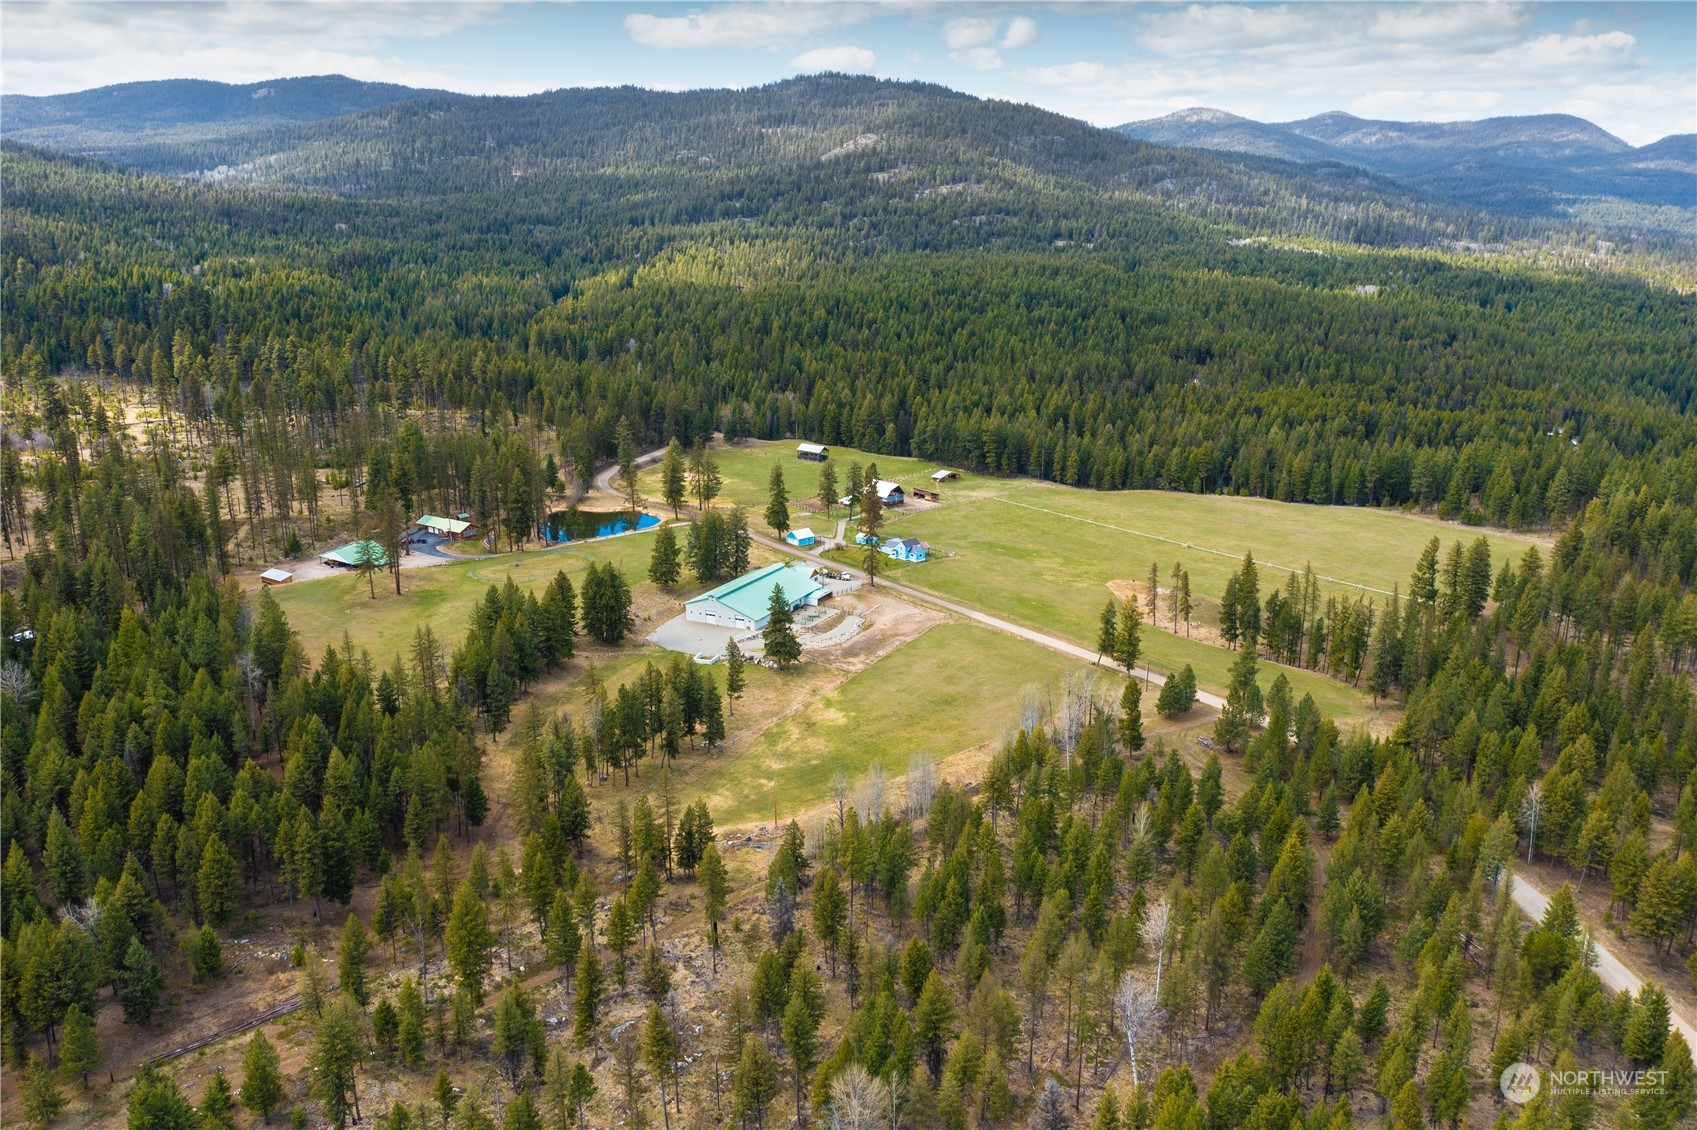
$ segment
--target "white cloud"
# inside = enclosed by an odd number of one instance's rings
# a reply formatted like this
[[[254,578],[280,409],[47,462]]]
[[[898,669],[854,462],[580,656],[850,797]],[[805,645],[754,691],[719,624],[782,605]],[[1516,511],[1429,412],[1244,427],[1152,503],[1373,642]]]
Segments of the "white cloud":
[[[863,4],[791,3],[776,2],[724,4],[678,16],[660,16],[636,12],[625,17],[624,27],[633,40],[647,46],[666,49],[691,48],[771,48],[795,42],[816,34],[834,31],[869,19],[870,10]]]
[[[1102,64],[1091,61],[1081,61],[1068,64],[1018,68],[1012,74],[1020,81],[1040,86],[1080,87],[1101,81],[1108,70]]]
[[[950,52],[950,58],[960,64],[979,70],[994,70],[1003,67],[1003,60],[995,48],[979,46]]]
[[[945,44],[954,52],[985,44],[994,39],[1000,25],[997,19],[972,17],[958,17],[946,21],[941,29]]]
[[[341,73],[354,78],[465,90],[465,78],[452,70],[399,62],[387,53],[397,39],[437,39],[501,17],[505,4],[472,2],[370,2],[307,4],[257,0],[153,3],[44,1],[5,4],[4,85],[9,93],[53,93],[114,83],[190,76],[218,81],[244,83],[295,75]],[[476,83],[479,90],[498,89],[500,84]]]
[[[814,49],[803,53],[792,60],[792,65],[803,71],[828,71],[861,72],[870,71],[875,63],[875,54],[869,50],[855,45],[841,45]]]
[[[1560,105],[1558,109],[1596,122],[1635,146],[1644,145],[1673,133],[1697,132],[1697,107],[1690,94],[1697,86],[1697,70],[1687,69],[1668,82],[1589,83],[1578,87]]]
[[[1010,21],[1000,44],[1004,49],[1015,49],[1027,46],[1036,41],[1037,35],[1037,26],[1034,20],[1025,16],[1018,16]]]

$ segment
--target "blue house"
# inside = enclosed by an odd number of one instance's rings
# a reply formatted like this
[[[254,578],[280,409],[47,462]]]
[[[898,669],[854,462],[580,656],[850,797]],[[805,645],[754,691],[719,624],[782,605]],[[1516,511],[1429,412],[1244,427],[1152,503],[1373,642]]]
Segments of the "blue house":
[[[921,562],[927,559],[927,545],[915,538],[889,538],[880,548],[881,552],[894,559],[913,562]]]
[[[861,531],[856,534],[855,539],[855,543],[862,546],[879,544],[876,535]]]
[[[810,528],[802,528],[789,530],[784,536],[784,540],[789,544],[799,547],[813,546],[817,540],[816,536]]]

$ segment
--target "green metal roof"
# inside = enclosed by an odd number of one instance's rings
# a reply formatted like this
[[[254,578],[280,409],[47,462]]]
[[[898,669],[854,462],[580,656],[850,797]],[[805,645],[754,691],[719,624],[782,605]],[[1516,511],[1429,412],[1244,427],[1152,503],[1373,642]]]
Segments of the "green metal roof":
[[[368,560],[378,567],[388,567],[388,558],[382,547],[375,541],[365,540],[350,543],[321,555],[323,559],[336,561],[351,567],[359,567],[363,562]]]
[[[471,523],[467,521],[441,517],[429,514],[425,514],[415,521],[415,525],[429,529],[436,530],[455,535],[461,534],[471,527]]]
[[[811,567],[794,563],[778,563],[752,571],[687,601],[686,605],[709,600],[715,600],[752,621],[758,622],[767,617],[773,586],[780,585],[786,598],[792,605],[804,602],[811,597],[827,590],[813,578]]]

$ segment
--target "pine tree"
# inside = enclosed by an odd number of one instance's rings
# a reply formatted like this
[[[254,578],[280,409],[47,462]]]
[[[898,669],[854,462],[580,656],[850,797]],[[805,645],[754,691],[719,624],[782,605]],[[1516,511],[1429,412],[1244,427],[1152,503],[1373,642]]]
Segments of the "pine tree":
[[[651,581],[663,588],[670,589],[677,584],[681,576],[681,558],[674,528],[668,525],[660,528],[656,533],[649,564],[648,576]]]
[[[1194,609],[1189,575],[1188,570],[1178,570],[1175,612],[1177,618],[1182,621],[1187,639],[1189,637],[1192,616]]]
[[[49,812],[42,862],[47,875],[49,895],[55,905],[64,906],[79,902],[84,894],[87,881],[87,869],[83,854],[61,811],[56,806]]]
[[[1622,1049],[1629,1058],[1643,1066],[1661,1061],[1669,1032],[1670,1006],[1664,991],[1656,984],[1645,984],[1641,988],[1622,1042]]]
[[[148,1024],[158,1008],[164,984],[164,978],[152,956],[138,937],[132,936],[121,967],[114,979],[115,991],[123,1010],[125,1023]]]
[[[678,1050],[677,1035],[658,1002],[651,1004],[644,1025],[642,1035],[642,1053],[660,1093],[660,1104],[665,1124],[669,1130],[671,1115],[667,1100],[667,1082],[674,1079]]]
[[[829,517],[838,500],[838,482],[834,464],[827,461],[819,467],[817,498],[824,513]]]
[[[914,1034],[919,1047],[924,1054],[933,1082],[940,1079],[945,1052],[956,1035],[954,1003],[950,992],[934,968],[927,977],[914,1011]]]
[[[195,1130],[200,1124],[195,1111],[184,1096],[175,1080],[151,1064],[141,1070],[130,1090],[126,1101],[128,1130]]]
[[[1135,678],[1130,678],[1122,691],[1119,722],[1121,743],[1128,756],[1142,749],[1145,743],[1143,730],[1141,700],[1142,686]]]
[[[1147,590],[1145,597],[1148,618],[1151,626],[1158,629],[1159,589],[1159,579],[1160,573],[1158,563],[1151,561],[1147,581]]]
[[[545,1029],[542,1020],[537,1016],[528,994],[518,985],[510,984],[502,990],[494,1008],[491,1053],[500,1071],[514,1089],[518,1091],[527,1066],[540,1073],[546,1051]]]
[[[744,690],[746,683],[746,675],[744,667],[744,655],[734,639],[727,641],[725,652],[726,666],[725,691],[727,699],[730,703],[730,713],[734,715],[734,703]]]
[[[778,1063],[757,1035],[750,1033],[743,1036],[741,1055],[733,1072],[731,1116],[756,1130],[764,1130],[766,1113],[778,1092]]]
[[[825,950],[831,965],[832,977],[836,977],[836,959],[838,946],[846,920],[846,908],[836,867],[826,866],[821,869],[814,885],[812,915],[816,935]]]
[[[73,1002],[64,1015],[59,1051],[61,1077],[68,1081],[78,1082],[85,1091],[90,1085],[90,1073],[102,1062],[102,1058],[98,1037],[92,1020],[81,1004]]]
[[[308,1056],[308,1067],[311,1093],[318,1099],[325,1117],[339,1130],[346,1126],[350,1112],[357,1123],[361,1118],[356,1081],[357,1070],[365,1058],[365,1049],[360,1030],[357,1007],[349,998],[343,997],[326,1005],[321,1014],[313,1043]]]
[[[1402,683],[1402,619],[1396,594],[1394,590],[1388,605],[1375,626],[1369,650],[1370,655],[1367,679],[1368,688],[1375,700],[1386,696],[1393,685]]]
[[[338,949],[338,976],[341,990],[347,993],[362,1006],[368,1003],[365,967],[366,958],[371,948],[369,936],[357,914],[350,913],[345,921]]]
[[[403,979],[397,997],[397,1046],[402,1064],[408,1068],[416,1070],[422,1063],[425,1049],[425,1007],[422,993],[417,979],[409,975]]]
[[[686,486],[684,459],[675,436],[669,443],[661,465],[661,478],[662,494],[665,504],[672,509],[674,518],[678,517],[679,510],[686,498],[687,491]]]
[[[1196,678],[1192,667],[1188,663],[1182,670],[1168,676],[1157,698],[1156,710],[1162,717],[1173,718],[1186,713],[1193,708],[1196,700]]]
[[[1247,738],[1251,728],[1260,720],[1263,712],[1263,699],[1256,680],[1257,665],[1254,635],[1246,634],[1243,638],[1243,645],[1230,670],[1226,703],[1215,726],[1214,740],[1231,751],[1240,749]]]
[[[728,878],[725,865],[716,845],[710,842],[703,851],[697,874],[704,901],[704,913],[708,926],[709,940],[713,963],[713,974],[717,975],[717,959],[720,949],[719,926],[726,909],[729,891]]]
[[[20,1081],[21,1105],[25,1122],[39,1130],[45,1130],[58,1116],[65,1104],[52,1073],[38,1056],[31,1055],[25,1065]]]
[[[205,924],[195,934],[195,939],[192,944],[191,963],[193,976],[196,981],[205,981],[221,973],[223,969],[223,960],[220,941],[210,924]]]
[[[232,1125],[231,1115],[236,1107],[230,1083],[222,1066],[215,1068],[204,1086],[199,1110],[202,1116],[202,1126],[228,1127]]]
[[[241,1104],[250,1111],[259,1115],[269,1124],[269,1114],[283,1101],[284,1091],[279,1056],[262,1031],[255,1032],[245,1049],[242,1062],[243,1080],[240,1090]]]
[[[581,948],[575,977],[576,993],[574,1000],[574,1039],[579,1047],[586,1046],[594,1034],[601,1003],[605,993],[605,976],[597,956],[592,939],[586,938]]]
[[[1099,620],[1097,663],[1105,656],[1112,658],[1115,653],[1115,649],[1118,618],[1118,602],[1110,598],[1104,607]]]
[[[238,878],[236,861],[221,837],[213,836],[207,840],[199,862],[196,887],[202,921],[214,926],[222,926],[228,923],[233,913],[236,901]]]
[[[817,976],[810,965],[798,963],[791,975],[789,998],[782,1015],[781,1030],[786,1048],[789,1052],[794,1080],[798,1124],[805,1124],[804,1083],[818,1062],[820,1026],[826,1012],[826,1000]]]
[[[482,1000],[483,981],[491,965],[494,939],[489,929],[487,907],[468,878],[462,881],[455,892],[453,903],[444,931],[446,958],[458,984],[470,992],[474,1000]]]
[[[1651,940],[1658,952],[1670,944],[1682,928],[1685,918],[1685,896],[1677,867],[1664,855],[1657,857],[1639,885],[1637,903],[1628,921],[1634,934]]]
[[[764,515],[766,523],[780,537],[790,529],[790,516],[787,493],[781,464],[774,462],[770,469],[768,485],[768,500]]]
[[[1674,1127],[1686,1125],[1697,1105],[1697,1069],[1693,1066],[1692,1051],[1681,1032],[1675,1030],[1668,1035],[1660,1066],[1663,1073],[1659,1086],[1646,1088],[1636,1093],[1630,1101],[1631,1110],[1638,1115],[1643,1130],[1670,1130]]]
[[[780,584],[774,584],[768,605],[768,622],[762,632],[765,656],[782,670],[799,661],[802,649],[793,630],[793,614]]]
[[[1135,599],[1129,598],[1120,603],[1114,641],[1113,659],[1128,673],[1132,672],[1141,654],[1142,614]]]

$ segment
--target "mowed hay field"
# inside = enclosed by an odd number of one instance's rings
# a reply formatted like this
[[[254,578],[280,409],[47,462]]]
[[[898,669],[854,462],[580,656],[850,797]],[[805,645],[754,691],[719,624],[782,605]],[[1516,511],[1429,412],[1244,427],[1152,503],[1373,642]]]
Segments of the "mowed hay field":
[[[378,575],[374,600],[367,583],[351,573],[275,587],[270,591],[298,634],[308,657],[316,662],[327,644],[340,648],[345,631],[356,647],[368,649],[378,666],[388,666],[396,654],[406,655],[418,627],[429,623],[446,655],[463,640],[471,611],[491,584],[503,584],[509,577],[524,590],[540,590],[562,569],[578,588],[591,563],[608,560],[618,566],[635,591],[647,585],[646,573],[653,543],[652,530],[577,544],[402,571],[402,595],[396,596],[391,575]],[[653,629],[639,622],[637,636]]]

